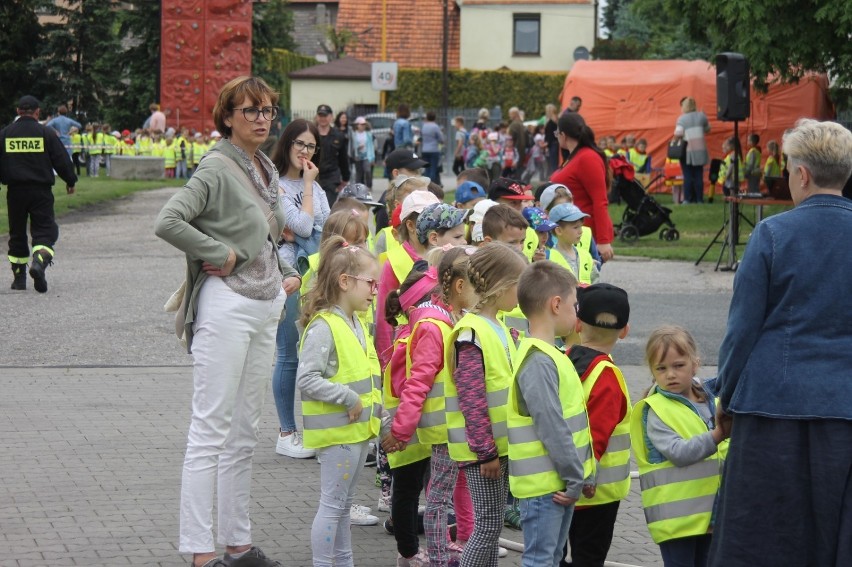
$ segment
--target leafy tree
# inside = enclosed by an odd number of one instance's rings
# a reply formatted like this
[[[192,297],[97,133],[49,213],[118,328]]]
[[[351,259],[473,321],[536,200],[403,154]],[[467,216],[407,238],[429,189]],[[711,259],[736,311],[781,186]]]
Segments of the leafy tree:
[[[622,8],[629,4],[630,0],[609,0],[603,9],[601,18],[603,26],[607,29],[608,38],[612,39],[614,33],[618,27],[617,20],[618,15]]]
[[[284,89],[288,81],[286,74],[281,71],[280,65],[276,65],[276,50],[294,51],[297,46],[292,36],[293,26],[293,16],[287,0],[270,0],[266,2],[255,2],[253,6],[252,55],[252,64],[253,74],[263,77],[272,87],[280,91]]]
[[[0,54],[4,54],[0,58],[0,107],[0,123],[5,124],[14,114],[17,100],[25,94],[32,94],[43,98],[44,94],[34,90],[32,74],[27,64],[36,54],[37,46],[40,41],[41,29],[38,23],[36,10],[43,7],[44,0],[8,0],[0,3]]]
[[[31,61],[30,68],[37,80],[37,90],[43,93],[45,104],[51,107],[69,102],[74,114],[81,121],[101,119],[110,89],[115,87],[117,72],[106,63],[106,55],[118,51],[119,45],[113,26],[116,18],[110,2],[87,0],[69,1],[61,3],[48,2],[44,10],[46,14],[60,17],[60,23],[48,23],[43,26],[45,40],[39,47],[37,58]]]
[[[808,71],[827,72],[841,84],[852,84],[852,0],[717,0],[711,3],[704,0],[666,0],[668,6],[679,12],[687,23],[690,36],[699,41],[705,41],[713,53],[728,51],[739,52],[748,57],[756,87],[766,87],[768,77],[774,76],[778,80],[795,82]]]
[[[98,68],[108,73],[111,71],[110,87],[107,91],[103,115],[105,120],[120,130],[124,128],[133,129],[142,125],[149,113],[148,106],[158,99],[159,65],[161,10],[159,0],[141,1],[136,0],[132,10],[121,10],[116,13],[116,20],[112,29],[118,48],[109,53],[105,53]]]

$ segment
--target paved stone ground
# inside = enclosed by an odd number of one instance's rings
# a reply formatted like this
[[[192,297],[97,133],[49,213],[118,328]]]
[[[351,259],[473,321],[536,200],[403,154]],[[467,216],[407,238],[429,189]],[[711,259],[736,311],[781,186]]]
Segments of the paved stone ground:
[[[171,317],[162,312],[162,304],[182,278],[182,256],[152,235],[153,218],[174,188],[143,193],[62,218],[57,264],[48,270],[49,293],[8,291],[11,274],[0,285],[0,302],[6,331],[0,339],[0,446],[0,565],[43,566],[88,565],[184,565],[187,561],[176,553],[179,480],[190,410],[191,380],[190,359],[174,341]],[[616,348],[615,356],[625,371],[634,400],[649,382],[648,371],[641,365],[644,340],[654,325],[669,321],[682,323],[694,332],[709,364],[713,364],[724,327],[732,275],[713,272],[709,263],[696,268],[688,263],[620,260],[607,265],[603,278],[626,288],[632,296],[631,336]],[[277,423],[271,394],[264,407],[261,442],[254,461],[253,514],[255,542],[287,565],[310,566],[309,533],[318,498],[316,462],[282,458],[273,452]],[[634,480],[634,489],[620,511],[610,561],[633,565],[660,565],[659,552],[647,534]],[[356,565],[394,565],[395,542],[378,527],[353,527]],[[357,503],[375,506],[374,469],[364,469]],[[520,565],[520,555],[512,552],[500,565]],[[504,530],[505,537],[521,540],[520,532]],[[710,365],[701,374],[712,375],[715,369]]]

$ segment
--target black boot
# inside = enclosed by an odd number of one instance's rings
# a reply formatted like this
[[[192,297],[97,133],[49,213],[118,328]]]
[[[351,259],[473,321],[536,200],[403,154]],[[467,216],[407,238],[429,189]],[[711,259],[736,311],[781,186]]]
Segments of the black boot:
[[[26,290],[26,264],[12,264],[12,270],[14,275],[14,279],[11,285],[11,290]]]
[[[46,293],[48,289],[47,282],[45,277],[46,267],[52,263],[52,255],[45,250],[41,249],[33,254],[32,262],[29,271],[30,276],[33,278],[35,290],[40,293]]]

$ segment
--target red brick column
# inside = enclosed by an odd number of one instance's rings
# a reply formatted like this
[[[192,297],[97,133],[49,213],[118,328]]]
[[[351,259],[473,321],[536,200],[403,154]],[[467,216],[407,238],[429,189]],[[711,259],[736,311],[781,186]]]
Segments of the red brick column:
[[[252,4],[250,0],[162,0],[161,47],[161,108],[167,116],[167,127],[183,127],[208,132],[213,129],[212,112],[221,86],[234,77],[251,74]]]

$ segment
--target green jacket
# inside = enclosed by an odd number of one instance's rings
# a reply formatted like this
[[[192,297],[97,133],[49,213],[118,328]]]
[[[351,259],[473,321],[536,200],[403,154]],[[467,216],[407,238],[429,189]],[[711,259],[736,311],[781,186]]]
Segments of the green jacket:
[[[201,267],[205,261],[217,266],[223,266],[227,259],[230,247],[236,254],[235,273],[251,264],[260,252],[269,235],[269,224],[256,201],[241,184],[245,181],[238,178],[214,159],[203,159],[195,172],[183,188],[173,195],[160,212],[155,225],[156,235],[186,253],[187,265],[186,284],[187,293],[184,301],[188,301],[185,324],[188,353],[191,351],[192,327],[197,309],[199,291],[207,276]],[[207,155],[217,152],[235,161],[245,171],[243,163],[231,144],[220,142]],[[279,265],[284,278],[298,275],[297,271],[279,259]],[[284,215],[277,198],[273,207],[279,226],[285,226]],[[258,152],[262,160],[269,161],[266,156]]]

